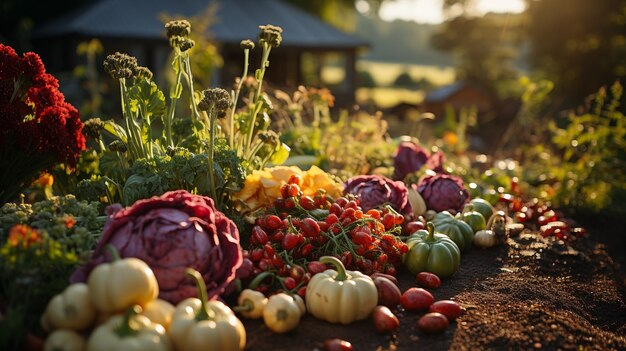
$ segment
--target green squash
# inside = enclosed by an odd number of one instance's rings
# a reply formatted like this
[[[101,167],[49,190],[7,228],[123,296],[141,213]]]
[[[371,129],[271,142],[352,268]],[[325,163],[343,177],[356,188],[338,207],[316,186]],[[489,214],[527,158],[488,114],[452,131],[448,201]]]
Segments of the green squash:
[[[435,229],[433,223],[427,223],[428,230],[421,230],[410,236],[406,241],[409,250],[403,257],[403,261],[408,270],[414,274],[421,272],[431,272],[442,278],[448,277],[452,275],[459,269],[460,263],[460,251],[457,245],[446,235],[435,233]]]
[[[486,221],[484,216],[480,212],[476,211],[474,206],[471,204],[467,204],[464,208],[461,217],[463,221],[470,225],[474,233],[478,232],[478,231],[486,229]]]
[[[489,220],[493,214],[494,210],[492,206],[488,201],[481,198],[475,198],[470,201],[471,206],[472,204],[474,209],[474,210],[482,214],[485,220]]]
[[[462,220],[456,218],[446,211],[438,213],[434,218],[433,221],[436,231],[446,235],[458,246],[461,251],[465,251],[471,247],[473,240],[474,232],[469,224],[466,223]]]

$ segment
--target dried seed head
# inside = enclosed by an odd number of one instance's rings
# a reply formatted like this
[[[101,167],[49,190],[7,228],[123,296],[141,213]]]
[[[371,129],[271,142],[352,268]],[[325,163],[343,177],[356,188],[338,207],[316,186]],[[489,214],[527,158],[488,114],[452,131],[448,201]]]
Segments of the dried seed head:
[[[186,38],[184,39],[183,39],[179,46],[181,51],[184,52],[192,48],[195,44],[195,42],[191,39]]]
[[[109,150],[115,152],[126,152],[127,150],[127,145],[123,142],[120,140],[113,140],[108,146]]]
[[[231,98],[229,93],[225,90],[221,88],[210,88],[203,91],[203,97],[198,104],[198,108],[204,111],[208,111],[214,108],[216,113],[217,113],[218,117],[222,117],[231,106]]]
[[[267,43],[271,46],[275,48],[279,47],[282,40],[282,29],[283,28],[269,24],[263,26],[259,26],[260,30],[259,37],[259,42],[262,46],[263,41]]]
[[[268,131],[261,132],[258,136],[261,141],[266,144],[275,146],[278,145],[279,141],[279,137],[275,132],[271,130],[266,130]]]
[[[255,45],[254,42],[248,39],[244,40],[242,40],[240,44],[241,48],[245,50],[250,50],[254,49]]]
[[[108,55],[103,64],[105,71],[115,79],[127,78],[131,78],[135,73],[137,69],[137,59],[131,56],[117,52],[114,54]]]
[[[104,128],[104,124],[101,120],[100,118],[93,118],[84,122],[84,126],[82,131],[84,135],[90,138],[95,139],[99,138],[101,132]]]
[[[189,36],[191,32],[191,24],[186,20],[175,20],[169,22],[165,24],[166,34],[169,40],[170,39],[175,36],[183,37],[185,38]]]
[[[136,72],[135,77],[140,79],[143,78],[144,78],[148,80],[152,79],[153,75],[153,74],[147,67],[139,66],[138,66],[136,70]]]

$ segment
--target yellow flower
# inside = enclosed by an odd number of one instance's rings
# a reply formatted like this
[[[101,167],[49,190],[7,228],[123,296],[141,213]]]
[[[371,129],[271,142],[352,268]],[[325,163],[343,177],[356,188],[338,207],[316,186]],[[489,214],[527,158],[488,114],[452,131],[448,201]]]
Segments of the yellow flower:
[[[343,186],[332,178],[333,177],[316,166],[312,166],[308,171],[303,171],[299,168],[295,166],[278,166],[255,171],[247,177],[243,188],[239,193],[235,194],[235,200],[242,202],[251,212],[265,206],[270,205],[273,201],[281,196],[280,190],[282,186],[288,182],[289,178],[293,175],[299,175],[302,180],[301,189],[304,195],[314,197],[320,189],[324,190],[327,194],[335,198],[341,196],[343,190]]]

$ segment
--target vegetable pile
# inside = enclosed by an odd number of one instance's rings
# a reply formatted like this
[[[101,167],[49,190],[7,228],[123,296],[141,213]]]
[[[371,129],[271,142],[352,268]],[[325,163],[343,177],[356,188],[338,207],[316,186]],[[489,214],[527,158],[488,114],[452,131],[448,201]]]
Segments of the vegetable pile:
[[[89,275],[87,283],[76,283],[69,286],[62,292],[51,299],[41,319],[41,325],[49,334],[44,345],[45,350],[99,351],[104,350],[156,350],[160,351],[181,350],[204,350],[216,347],[221,350],[243,350],[246,343],[245,329],[229,307],[217,300],[207,301],[207,289],[201,274],[191,268],[184,272],[193,279],[197,287],[199,298],[189,297],[175,306],[164,300],[157,299],[159,288],[155,274],[145,262],[133,257],[122,259],[112,245],[107,245],[114,262],[99,264]]]
[[[255,278],[249,285],[267,293],[278,289],[294,291],[305,286],[313,274],[324,270],[325,266],[317,261],[320,257],[328,255],[338,257],[347,268],[369,274],[377,272],[395,275],[402,262],[402,255],[408,251],[408,247],[398,236],[402,234],[405,217],[389,207],[380,210],[372,209],[364,213],[360,208],[358,198],[349,195],[335,200],[322,191],[313,197],[303,195],[299,186],[301,178],[294,174],[281,189],[281,196],[257,218],[251,232],[249,245],[244,255],[244,265],[252,264],[251,276]],[[404,228],[412,228],[406,224]]]

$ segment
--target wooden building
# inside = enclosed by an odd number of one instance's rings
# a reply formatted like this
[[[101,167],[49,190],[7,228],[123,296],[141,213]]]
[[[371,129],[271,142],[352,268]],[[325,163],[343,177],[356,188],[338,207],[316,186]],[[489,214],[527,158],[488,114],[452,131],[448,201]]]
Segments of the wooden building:
[[[462,108],[467,108],[471,107],[476,108],[476,111],[479,116],[484,116],[492,114],[496,106],[497,100],[493,95],[473,84],[465,82],[456,82],[434,90],[427,93],[422,103],[421,110],[424,112],[428,112],[432,113],[436,116],[444,116],[446,109],[451,108],[457,112]]]
[[[209,28],[209,33],[219,46],[225,64],[217,75],[216,85],[227,86],[242,72],[243,55],[238,43],[244,39],[257,40],[259,25],[272,24],[284,28],[282,45],[272,52],[271,63],[267,78],[276,87],[293,89],[299,84],[328,87],[332,90],[339,104],[347,105],[353,102],[356,85],[356,75],[355,62],[358,49],[368,46],[367,42],[354,36],[344,33],[296,7],[278,0],[169,0],[98,0],[74,12],[40,25],[35,32],[35,50],[39,52],[50,71],[71,71],[80,61],[75,49],[79,43],[96,37],[102,42],[106,54],[117,51],[129,53],[137,58],[140,64],[149,67],[155,74],[168,64],[167,59],[170,49],[166,39],[163,24],[160,18],[163,14],[190,17],[203,12],[209,6],[216,5],[216,23]],[[333,64],[333,78],[328,80],[325,65],[332,60]]]

